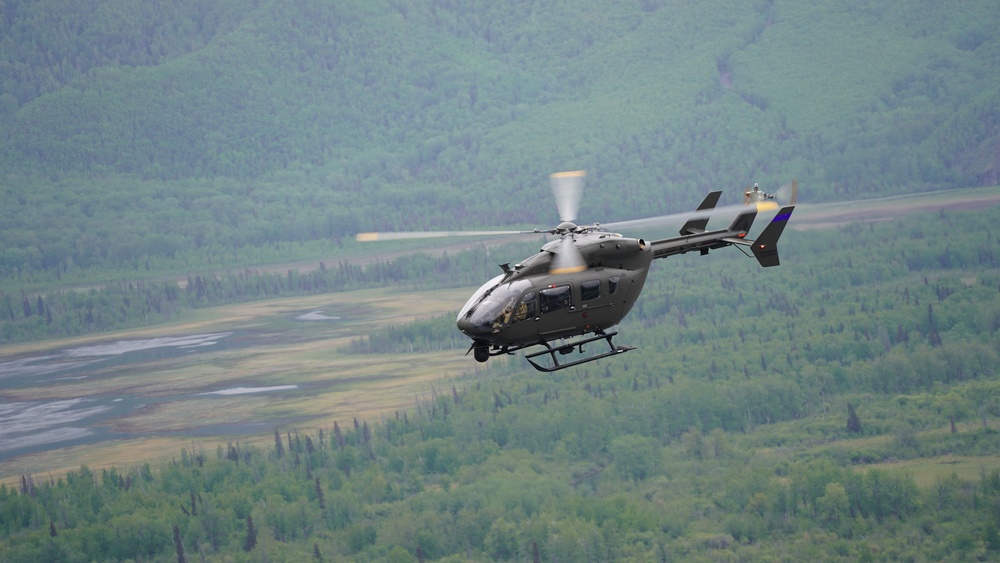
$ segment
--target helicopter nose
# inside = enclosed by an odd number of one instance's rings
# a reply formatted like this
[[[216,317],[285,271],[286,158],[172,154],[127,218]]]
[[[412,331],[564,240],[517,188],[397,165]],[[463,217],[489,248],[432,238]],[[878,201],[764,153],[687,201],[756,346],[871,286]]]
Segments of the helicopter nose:
[[[465,315],[457,319],[457,326],[461,332],[469,336],[479,336],[489,334],[491,333],[490,327],[484,325],[480,323],[474,322],[475,316],[471,314],[469,315]]]
[[[470,316],[465,316],[457,319],[457,326],[460,331],[468,335],[476,334],[480,332],[470,320]]]

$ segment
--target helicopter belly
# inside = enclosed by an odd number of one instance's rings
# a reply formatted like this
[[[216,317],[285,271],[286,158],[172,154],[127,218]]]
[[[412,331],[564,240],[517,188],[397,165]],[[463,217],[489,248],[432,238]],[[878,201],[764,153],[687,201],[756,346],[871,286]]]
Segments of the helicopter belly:
[[[622,306],[617,300],[606,297],[578,307],[573,307],[541,316],[537,321],[537,334],[540,339],[545,341],[576,336],[610,328],[618,324],[624,315]]]
[[[579,315],[574,312],[566,311],[547,315],[537,321],[538,329],[538,334],[541,339],[546,341],[561,338],[577,335],[582,333],[582,328],[578,325],[579,319]]]
[[[609,328],[619,323],[623,317],[622,308],[617,302],[610,302],[609,303],[597,305],[585,308],[580,311],[580,317],[579,322],[585,328],[585,332],[591,332],[594,330]]]
[[[532,320],[509,326],[505,329],[499,339],[499,343],[516,346],[525,346],[538,343],[539,339],[538,323]]]

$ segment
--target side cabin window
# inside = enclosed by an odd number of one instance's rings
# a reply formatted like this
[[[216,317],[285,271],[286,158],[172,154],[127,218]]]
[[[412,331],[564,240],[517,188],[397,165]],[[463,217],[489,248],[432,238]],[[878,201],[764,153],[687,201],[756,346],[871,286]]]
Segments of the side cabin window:
[[[538,292],[539,303],[539,307],[541,314],[551,313],[557,310],[570,307],[570,301],[571,291],[569,285],[565,285],[543,289]]]
[[[600,280],[592,280],[588,281],[580,282],[580,298],[582,302],[584,302],[601,297],[600,296]]]
[[[518,306],[514,315],[513,322],[518,322],[533,318],[537,315],[536,309],[537,303],[535,291],[528,291],[522,298]]]
[[[608,292],[610,296],[616,293],[618,288],[620,284],[620,276],[610,276],[609,279],[609,285]]]

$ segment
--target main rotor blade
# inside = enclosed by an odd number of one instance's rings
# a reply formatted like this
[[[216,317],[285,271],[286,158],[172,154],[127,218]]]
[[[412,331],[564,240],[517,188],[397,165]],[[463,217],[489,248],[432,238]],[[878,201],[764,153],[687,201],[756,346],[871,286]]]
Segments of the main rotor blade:
[[[585,171],[575,171],[555,173],[550,175],[550,181],[561,222],[576,222],[585,175]]]
[[[587,263],[577,247],[575,245],[571,237],[565,236],[561,239],[558,250],[559,251],[555,251],[550,267],[550,273],[555,274],[574,273],[584,271],[587,267]]]
[[[716,207],[710,210],[684,212],[608,223],[602,223],[598,226],[603,230],[612,231],[640,228],[648,228],[678,224],[693,218],[712,217],[719,215],[732,215],[745,210],[744,204]]]
[[[360,242],[385,241],[436,238],[455,237],[490,236],[511,235],[538,234],[545,231],[534,230],[530,231],[427,231],[405,232],[371,232],[357,233],[356,240]]]

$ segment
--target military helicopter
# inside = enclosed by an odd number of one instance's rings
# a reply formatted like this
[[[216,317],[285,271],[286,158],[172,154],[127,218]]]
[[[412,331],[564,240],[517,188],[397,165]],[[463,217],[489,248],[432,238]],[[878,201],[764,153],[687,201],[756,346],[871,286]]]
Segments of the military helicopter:
[[[709,215],[716,207],[722,191],[711,191],[681,228],[679,236],[653,241],[622,236],[612,230],[655,225],[677,216],[664,216],[605,224],[581,225],[575,224],[585,172],[575,171],[552,174],[550,180],[561,223],[554,228],[525,231],[467,231],[360,233],[355,237],[360,241],[391,240],[453,236],[525,234],[547,234],[559,237],[544,244],[538,253],[518,263],[499,265],[503,272],[481,286],[462,307],[456,320],[458,329],[472,340],[469,350],[477,361],[485,362],[493,356],[506,355],[537,346],[544,348],[525,355],[525,359],[538,371],[551,372],[627,352],[635,347],[616,345],[612,340],[618,333],[612,330],[629,313],[642,291],[652,260],[697,251],[702,255],[727,246],[747,247],[763,268],[780,265],[776,244],[795,206],[782,207],[754,241],[745,239],[759,211],[777,209],[774,197],[757,190],[755,205],[743,207],[727,228],[707,231]],[[609,349],[585,357],[584,345],[603,340]],[[576,359],[560,362],[560,357],[576,353]]]

